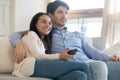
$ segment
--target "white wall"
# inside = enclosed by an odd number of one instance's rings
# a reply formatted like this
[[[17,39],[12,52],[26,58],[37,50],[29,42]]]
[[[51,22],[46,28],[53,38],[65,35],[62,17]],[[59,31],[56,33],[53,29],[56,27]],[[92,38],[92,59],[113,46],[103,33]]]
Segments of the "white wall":
[[[31,20],[31,19],[36,13],[41,11],[43,12],[47,11],[46,10],[45,6],[46,8],[45,1],[46,0],[15,0],[15,23],[14,27],[15,25],[14,31],[19,31],[29,29],[29,24]]]
[[[16,31],[19,31],[29,29],[29,24],[31,19],[36,13],[41,11],[44,12],[46,11],[46,0],[0,0],[0,36],[7,36],[12,35],[10,34]]]

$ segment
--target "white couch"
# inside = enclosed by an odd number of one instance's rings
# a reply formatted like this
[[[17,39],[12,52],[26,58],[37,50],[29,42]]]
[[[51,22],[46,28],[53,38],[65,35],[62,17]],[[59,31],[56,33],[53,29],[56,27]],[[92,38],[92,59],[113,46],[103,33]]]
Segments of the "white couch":
[[[51,79],[43,78],[39,78],[25,77],[26,78],[12,76],[11,73],[13,70],[13,63],[14,59],[13,61],[14,57],[13,59],[14,50],[10,43],[9,42],[9,38],[1,37],[0,38],[0,80],[49,80]],[[105,39],[102,37],[99,37],[90,39],[89,40],[93,45],[101,50],[105,48]]]
[[[44,78],[40,78],[26,77],[16,77],[11,75],[11,73],[13,70],[13,65],[14,57],[13,59],[14,50],[10,43],[9,44],[9,39],[4,37],[0,37],[0,80],[52,80],[50,79]]]

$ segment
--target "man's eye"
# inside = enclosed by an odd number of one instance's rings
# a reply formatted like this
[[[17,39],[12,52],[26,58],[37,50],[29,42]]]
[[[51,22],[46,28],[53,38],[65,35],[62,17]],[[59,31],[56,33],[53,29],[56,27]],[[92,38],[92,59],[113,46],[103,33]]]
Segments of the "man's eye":
[[[60,11],[57,12],[60,14],[62,14],[62,12]]]
[[[68,14],[67,10],[65,13],[66,14]]]

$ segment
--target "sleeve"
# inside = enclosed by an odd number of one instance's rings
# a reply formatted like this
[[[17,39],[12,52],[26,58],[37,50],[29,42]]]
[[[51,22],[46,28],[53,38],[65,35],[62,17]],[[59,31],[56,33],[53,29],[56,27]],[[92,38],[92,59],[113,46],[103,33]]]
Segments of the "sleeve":
[[[22,35],[24,32],[25,31],[21,31],[19,32],[15,32],[10,36],[10,40],[9,40],[11,44],[14,48],[16,47],[16,43],[21,41]]]
[[[85,39],[85,37],[82,37],[82,44],[83,50],[90,59],[98,60],[107,61],[110,59],[110,56],[101,51],[96,48]]]
[[[45,54],[45,49],[43,43],[39,38],[35,32],[31,31],[29,32],[28,33],[28,34],[23,37],[22,40],[23,43],[28,50],[31,55],[37,59],[42,60],[46,59],[44,60],[48,59],[47,60],[59,59],[59,54]]]

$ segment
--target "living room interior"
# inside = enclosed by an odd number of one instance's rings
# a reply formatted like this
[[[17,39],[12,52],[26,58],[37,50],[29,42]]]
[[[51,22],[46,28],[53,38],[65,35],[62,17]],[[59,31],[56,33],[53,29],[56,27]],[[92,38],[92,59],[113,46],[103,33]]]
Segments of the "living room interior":
[[[114,54],[112,53],[119,54],[120,54],[120,35],[119,37],[120,31],[120,8],[119,3],[120,5],[120,0],[75,0],[77,1],[71,0],[61,0],[67,2],[70,6],[70,10],[68,13],[68,20],[66,26],[67,27],[69,31],[77,31],[82,33],[88,37],[89,38],[88,40],[97,48],[104,51],[109,54]],[[30,21],[33,15],[37,13],[38,12],[46,12],[46,5],[50,2],[55,0],[0,0],[0,46],[5,54],[4,55],[0,53],[0,62],[0,66],[4,66],[2,67],[0,67],[0,76],[1,78],[1,74],[5,73],[11,73],[11,72],[13,68],[13,59],[14,50],[9,42],[9,38],[13,32],[28,30]],[[11,78],[5,78],[6,75],[3,77],[5,80],[9,80]],[[7,63],[3,62],[6,58]],[[14,78],[15,80],[19,80],[20,79]],[[73,1],[77,3],[75,3],[71,2]],[[32,80],[34,79],[30,79],[28,80]],[[39,79],[35,79],[33,80],[37,80]],[[75,6],[76,4],[76,7],[72,7]],[[11,77],[8,75],[7,75],[7,76]],[[8,48],[10,49],[5,49]],[[25,80],[27,79],[22,79]],[[40,79],[43,80],[45,79]],[[9,66],[10,64],[10,68]]]

